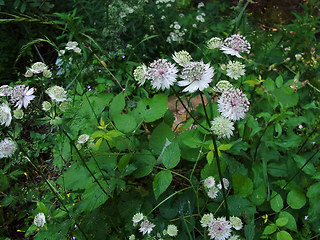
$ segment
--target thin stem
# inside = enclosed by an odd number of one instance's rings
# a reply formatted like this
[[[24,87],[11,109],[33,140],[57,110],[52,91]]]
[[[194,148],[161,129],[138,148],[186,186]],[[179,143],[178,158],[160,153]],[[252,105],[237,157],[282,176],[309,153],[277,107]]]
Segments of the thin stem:
[[[109,195],[102,186],[98,180],[94,175],[93,173],[88,166],[80,153],[74,142],[70,137],[67,132],[64,131],[66,130],[62,130],[62,131],[69,140],[71,144],[75,149],[81,160],[85,167],[93,178],[105,195],[109,197]]]
[[[307,142],[309,138],[313,135],[313,133],[317,130],[318,126],[316,126],[310,133],[305,140],[297,152],[298,155],[302,149]]]
[[[213,144],[214,146],[214,152],[217,165],[219,176],[222,188],[223,200],[224,198],[226,213],[228,219],[229,216],[229,211],[227,201],[225,188],[223,180],[221,168],[219,155],[218,153],[218,149],[215,136],[211,130],[210,131],[211,135]],[[200,95],[203,107],[205,114],[206,119],[209,126],[210,126],[210,121],[207,113],[206,108],[203,97],[202,92],[200,92]]]

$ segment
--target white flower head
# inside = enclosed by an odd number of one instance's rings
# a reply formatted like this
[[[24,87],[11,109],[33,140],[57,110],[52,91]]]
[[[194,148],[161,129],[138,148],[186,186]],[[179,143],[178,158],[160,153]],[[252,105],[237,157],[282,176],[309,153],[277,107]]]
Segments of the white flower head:
[[[227,190],[229,186],[229,180],[225,178],[223,178],[223,183],[225,190]],[[222,189],[222,185],[221,182],[217,185],[218,189]]]
[[[24,113],[22,109],[15,109],[13,112],[13,114],[14,118],[18,119],[22,119],[24,115]]]
[[[45,63],[39,62],[37,62],[33,64],[29,70],[34,74],[38,74],[43,72],[43,71],[48,69],[47,65]]]
[[[239,217],[232,216],[231,218],[230,216],[230,222],[232,226],[235,230],[239,230],[242,229],[243,226],[242,221]]]
[[[239,89],[231,89],[224,91],[220,97],[217,101],[218,105],[218,111],[221,112],[221,115],[233,121],[239,120],[245,118],[245,114],[249,109],[249,101],[244,93]]]
[[[133,217],[132,219],[133,223],[139,223],[142,219],[143,221],[144,215],[142,213],[136,213]]]
[[[213,214],[211,213],[209,214],[204,214],[200,221],[202,227],[206,227],[210,226],[212,222],[214,219]]]
[[[300,54],[295,54],[295,57],[298,62],[302,57],[302,55]]]
[[[211,129],[215,135],[217,135],[218,138],[231,138],[229,137],[233,135],[234,125],[234,123],[229,119],[223,116],[219,116],[215,118],[214,119],[211,123],[212,124]]]
[[[245,39],[245,37],[239,34],[234,34],[224,40],[222,45],[220,49],[226,54],[232,55],[238,57],[238,58],[242,58],[242,56],[240,54],[241,52],[246,53],[250,53],[251,46],[249,42]]]
[[[47,69],[43,71],[43,76],[47,78],[51,78],[52,76],[52,72],[49,70]]]
[[[7,128],[10,124],[12,119],[11,112],[10,108],[9,107],[7,102],[6,102],[0,105],[0,125],[5,125]]]
[[[42,104],[42,109],[45,111],[49,111],[51,108],[51,103],[47,101],[44,101]]]
[[[229,81],[225,80],[222,80],[218,82],[214,88],[213,86],[213,91],[221,93],[229,89],[233,88],[233,86]]]
[[[46,222],[44,213],[41,212],[39,213],[35,216],[34,221],[35,226],[39,227],[43,227]]]
[[[220,49],[220,46],[221,48],[223,42],[222,39],[217,37],[214,37],[210,39],[207,44],[207,48],[210,49]]]
[[[229,77],[237,80],[239,78],[245,74],[245,65],[237,61],[229,61],[229,62],[226,66],[227,76],[229,76]]]
[[[66,48],[68,50],[74,50],[78,45],[78,43],[74,41],[69,41],[66,45],[65,49]]]
[[[11,157],[13,155],[17,148],[15,142],[10,139],[6,138],[0,142],[0,159],[3,158],[7,157]]]
[[[172,224],[170,224],[169,226],[168,224],[167,231],[166,230],[167,234],[171,237],[173,237],[177,236],[178,232],[178,230],[176,226]]]
[[[134,78],[138,83],[139,86],[145,85],[144,84],[146,80],[147,76],[148,73],[147,68],[145,64],[143,64],[141,65],[136,68],[135,69],[133,73],[134,77]]]
[[[48,94],[51,99],[57,102],[61,102],[65,101],[67,96],[66,95],[67,93],[62,87],[58,86],[55,86],[48,88],[45,92]]]
[[[208,237],[209,235],[211,239],[220,240],[224,240],[229,238],[231,234],[231,226],[230,222],[225,219],[225,217],[221,217],[221,218],[214,219],[209,226],[208,232],[209,230]]]
[[[162,89],[162,90],[167,89],[175,83],[176,81],[177,74],[178,70],[175,65],[169,62],[165,59],[158,59],[160,60],[156,60],[152,63],[150,65],[148,69],[147,78],[151,80],[151,86],[157,90]]]
[[[188,52],[184,50],[178,52],[176,52],[172,55],[172,59],[178,64],[183,67],[187,66],[190,62],[192,59],[192,58]]]
[[[32,100],[36,97],[33,95],[32,95],[34,91],[34,88],[30,88],[24,85],[16,85],[12,90],[10,94],[10,101],[15,104],[15,107],[19,109],[23,106],[24,108],[28,108],[27,107],[31,100]]]
[[[33,76],[33,72],[29,69],[25,72],[24,76],[28,78]]]
[[[204,183],[203,183],[205,187],[209,189],[215,186],[215,181],[214,177],[210,176],[208,177],[204,180]]]
[[[79,144],[83,144],[87,142],[89,139],[90,138],[89,135],[85,134],[83,134],[78,137],[78,142]]]
[[[65,102],[61,102],[59,106],[59,108],[62,112],[66,112],[69,108],[69,106],[70,106],[68,101],[63,101]]]
[[[147,234],[146,233],[150,234],[155,226],[155,225],[150,222],[150,221],[146,219],[147,220],[144,220],[140,225],[140,227],[139,231],[142,232],[143,235]]]
[[[73,50],[74,52],[80,54],[81,52],[81,48],[77,47],[76,46]]]
[[[11,93],[12,89],[13,88],[7,85],[2,85],[0,88],[0,97],[5,96],[9,96]]]
[[[192,62],[187,65],[182,71],[180,78],[184,80],[178,82],[179,87],[180,86],[188,86],[182,91],[185,92],[189,92],[191,93],[197,91],[195,90],[199,90],[201,91],[209,87],[209,84],[212,80],[213,75],[214,77],[214,69],[209,65],[211,64],[205,64],[201,61],[202,62]]]
[[[208,192],[209,193],[207,193],[209,198],[214,199],[217,197],[219,190],[217,187],[214,186],[210,188]]]
[[[136,239],[134,234],[133,234],[129,236],[129,240],[135,240]]]

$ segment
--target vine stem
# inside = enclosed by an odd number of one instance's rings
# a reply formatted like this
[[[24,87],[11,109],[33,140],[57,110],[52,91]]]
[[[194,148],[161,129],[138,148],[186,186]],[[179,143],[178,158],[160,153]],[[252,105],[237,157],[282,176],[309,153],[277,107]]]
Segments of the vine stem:
[[[215,157],[217,165],[219,176],[222,188],[222,192],[226,211],[226,217],[229,218],[229,212],[227,200],[226,195],[226,191],[223,180],[221,168],[220,160],[218,152],[218,149],[215,136],[212,131],[211,129],[210,131],[214,148]],[[203,107],[205,114],[206,119],[207,121],[209,127],[210,125],[210,121],[207,112],[206,107],[204,101],[202,92],[200,90],[200,95]]]
[[[38,169],[36,165],[34,164],[30,158],[27,153],[16,140],[15,141],[16,143],[21,152],[25,155],[25,157],[28,161],[41,176],[48,186],[50,190],[56,197],[61,205],[68,215],[70,219],[73,219],[73,215],[72,217],[69,211],[64,204],[61,196],[54,188],[52,185],[46,178],[42,171],[43,170]],[[88,240],[88,238],[85,233],[75,219],[74,218],[74,222],[80,231],[83,235],[86,240]],[[7,134],[13,139],[16,139],[9,133]]]

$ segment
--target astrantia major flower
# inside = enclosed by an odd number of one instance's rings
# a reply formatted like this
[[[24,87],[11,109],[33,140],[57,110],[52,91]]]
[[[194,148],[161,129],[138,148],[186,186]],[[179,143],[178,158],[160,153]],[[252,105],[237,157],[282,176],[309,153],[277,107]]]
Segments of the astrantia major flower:
[[[11,157],[13,155],[17,148],[15,142],[7,138],[6,138],[0,142],[0,159],[3,158],[7,157]]]
[[[136,213],[133,217],[132,219],[133,223],[139,223],[142,219],[143,221],[144,215],[142,213]]]
[[[213,220],[209,226],[208,231],[209,231],[208,236],[210,236],[211,239],[219,240],[223,240],[228,239],[231,234],[231,226],[230,222],[225,219],[225,217],[220,217],[222,218],[213,219]]]
[[[170,224],[169,226],[168,224],[167,230],[167,234],[172,237],[173,237],[177,236],[178,232],[178,230],[176,226],[172,224]]]
[[[48,94],[51,99],[57,102],[61,102],[65,101],[67,96],[66,95],[67,93],[62,87],[58,86],[55,86],[48,88],[45,92]]]
[[[27,107],[31,100],[32,100],[36,97],[33,95],[32,95],[34,91],[34,88],[30,88],[24,85],[16,85],[12,90],[10,94],[10,101],[15,104],[15,107],[19,109],[23,106],[24,108],[28,108]]]
[[[207,44],[207,48],[212,49],[212,50],[215,49],[221,48],[223,42],[221,41],[223,40],[217,37],[214,37],[210,39]]]
[[[214,219],[214,218],[212,213],[208,214],[204,214],[200,221],[202,227],[208,227],[210,224],[211,226],[211,224]]]
[[[237,61],[229,61],[229,62],[226,66],[227,76],[229,76],[229,77],[237,80],[239,78],[245,74],[245,65]]]
[[[178,82],[179,87],[180,86],[188,86],[182,91],[185,92],[189,92],[191,93],[197,91],[195,90],[199,90],[201,91],[210,86],[209,85],[209,84],[212,80],[213,75],[214,77],[214,69],[210,67],[210,64],[205,64],[201,61],[202,62],[192,62],[187,65],[182,71],[180,78],[184,80]]]
[[[230,218],[230,222],[232,226],[235,230],[239,230],[242,229],[243,225],[241,219],[239,217],[235,217],[233,216],[231,217]]]
[[[214,88],[213,86],[213,91],[221,93],[229,89],[233,88],[233,86],[229,81],[225,80],[222,80],[218,82]]]
[[[234,123],[229,119],[225,117],[221,116],[217,116],[211,123],[212,125],[211,130],[212,130],[214,134],[216,134],[218,138],[231,138],[229,137],[233,135],[234,125]]]
[[[2,85],[0,88],[0,96],[9,96],[11,93],[12,89],[13,88],[7,85]]]
[[[66,45],[66,47],[64,47],[68,50],[72,50],[75,49],[78,45],[78,43],[74,41],[69,41]]]
[[[172,55],[172,59],[178,64],[183,67],[187,66],[190,62],[192,59],[192,58],[188,52],[184,50],[178,52],[176,52]]]
[[[44,101],[42,104],[42,109],[45,111],[49,111],[51,108],[51,103],[47,101]]]
[[[34,221],[35,226],[39,227],[43,227],[46,222],[44,213],[41,212],[39,213],[35,216]]]
[[[233,121],[239,120],[245,118],[245,114],[249,109],[249,101],[244,93],[239,89],[231,89],[224,91],[220,97],[217,101],[218,105],[218,111],[221,112],[221,115]]]
[[[13,112],[13,114],[14,118],[18,119],[22,119],[24,115],[24,113],[22,109],[15,109]]]
[[[225,178],[223,178],[223,183],[225,190],[227,190],[229,186],[229,180]],[[222,185],[221,182],[217,185],[218,189],[222,189]]]
[[[147,69],[146,65],[142,64],[142,65],[137,67],[137,69],[136,67],[133,73],[134,77],[134,78],[138,83],[139,86],[142,86],[145,82],[147,75]]]
[[[208,189],[213,187],[214,185],[215,187],[215,181],[214,177],[211,176],[207,177],[204,181],[204,183],[203,183],[206,188],[208,188]]]
[[[240,52],[247,53],[249,54],[250,52],[251,46],[249,42],[245,39],[245,37],[239,34],[234,34],[224,40],[222,45],[220,49],[226,54],[233,55],[239,58],[243,58],[242,57],[240,54]]]
[[[39,62],[37,62],[33,64],[29,70],[34,74],[38,74],[43,72],[43,71],[48,69],[47,65],[45,63]]]
[[[143,221],[140,225],[139,231],[142,232],[143,235],[147,234],[146,233],[150,234],[153,229],[156,226],[150,222],[150,221],[146,219],[146,220]]]
[[[169,62],[165,59],[158,59],[160,60],[156,60],[152,63],[150,65],[148,69],[147,78],[151,80],[151,86],[157,90],[162,89],[162,90],[167,89],[175,83],[176,81],[177,74],[178,70],[175,65]]]
[[[6,102],[0,105],[0,125],[5,125],[7,128],[10,124],[12,119],[11,112],[10,108],[9,107],[7,102]]]
[[[210,188],[208,192],[209,193],[207,193],[209,198],[214,199],[217,197],[219,190],[217,187],[214,186]]]
[[[83,134],[78,137],[78,142],[79,144],[83,144],[87,142],[89,139],[90,138],[89,135],[85,134]]]

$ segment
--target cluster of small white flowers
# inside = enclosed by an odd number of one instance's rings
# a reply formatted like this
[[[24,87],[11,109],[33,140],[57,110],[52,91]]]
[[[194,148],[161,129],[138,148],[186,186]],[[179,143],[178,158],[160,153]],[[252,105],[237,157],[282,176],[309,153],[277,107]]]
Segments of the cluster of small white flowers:
[[[144,236],[146,233],[150,234],[155,226],[155,225],[150,222],[142,213],[137,213],[133,216],[132,220],[133,222],[133,226],[137,226],[139,222],[140,224],[139,232],[140,231]]]
[[[13,155],[17,148],[15,142],[7,138],[6,138],[0,142],[0,159],[2,158],[11,157]]]
[[[229,119],[223,116],[219,116],[215,118],[214,119],[211,123],[212,124],[211,129],[213,132],[215,134],[219,137],[217,138],[231,138],[229,137],[233,135],[234,125],[234,123]]]
[[[226,66],[227,76],[228,76],[233,79],[237,79],[236,80],[242,76],[245,75],[245,65],[241,63],[238,61],[229,61],[229,62]]]
[[[24,113],[22,109],[16,109],[13,111],[13,115],[15,119],[23,119],[24,115]]]
[[[67,98],[67,94],[66,96],[67,92],[61,87],[59,86],[55,86],[48,88],[45,92],[48,94],[51,99],[57,102],[62,102],[66,100]]]
[[[295,54],[295,57],[298,62],[302,57],[302,55],[300,54]]]
[[[220,188],[221,191],[221,183],[220,183],[217,185],[216,185],[214,177],[210,176],[203,181],[204,188],[205,187],[207,189],[207,193],[208,195],[211,199],[215,199],[217,196]],[[227,189],[229,186],[229,181],[227,179],[223,178],[223,181],[225,189]]]
[[[173,3],[176,1],[174,0],[156,0],[155,3],[157,4],[166,3],[167,4],[171,2]]]
[[[209,213],[211,214],[205,214],[202,218],[200,222],[202,227],[204,228],[208,227],[208,235],[211,239],[218,240],[235,240],[239,239],[237,235],[231,235],[232,233],[232,227],[236,230],[240,230],[242,227],[242,222],[240,218],[236,217],[230,217],[229,222],[225,217],[215,218],[214,218],[213,214]]]
[[[81,48],[78,47],[78,43],[74,41],[69,41],[66,45],[65,49],[68,50],[72,50],[76,53],[81,53]],[[64,54],[64,52],[60,52],[63,54]]]
[[[80,144],[84,144],[89,140],[90,136],[86,134],[83,134],[79,136],[78,139],[78,143]]]
[[[221,93],[229,89],[233,88],[233,85],[228,81],[226,80],[222,80],[218,82],[214,88],[213,86],[213,91],[220,93]]]
[[[12,119],[11,112],[10,108],[9,107],[7,102],[6,102],[0,105],[0,125],[5,125],[7,128],[10,124]]]
[[[34,225],[38,227],[43,227],[46,222],[45,216],[44,213],[41,212],[37,214],[34,219]]]
[[[215,49],[220,49],[221,47],[223,42],[221,38],[215,37],[214,37],[210,39],[207,44],[207,48],[212,49],[212,50]]]
[[[187,92],[196,92],[194,91],[199,90],[201,91],[209,87],[209,84],[212,80],[213,75],[214,77],[214,69],[209,65],[211,64],[205,64],[201,61],[202,62],[192,62],[183,68],[180,78],[184,80],[178,82],[179,87],[180,86],[188,86],[182,91]]]
[[[146,65],[142,64],[142,65],[137,67],[137,69],[136,67],[133,73],[134,77],[134,78],[138,83],[139,86],[141,86],[145,83],[147,75],[147,69]]]
[[[14,105],[15,103],[15,107],[19,109],[23,106],[24,108],[28,108],[27,107],[31,100],[32,100],[36,97],[33,95],[32,95],[34,91],[34,88],[30,88],[24,85],[18,85],[13,88],[12,89],[10,93],[10,100]]]
[[[133,13],[136,7],[137,8],[135,5],[134,8],[128,6],[128,7],[125,8],[124,11],[120,12],[119,15],[120,18],[124,18],[128,15]]]
[[[245,94],[239,89],[235,89],[231,88],[223,92],[219,99],[217,101],[218,105],[218,109],[222,116],[223,116],[233,121],[239,120],[245,118],[245,114],[249,109],[249,104],[250,104]]]
[[[1,98],[3,96],[10,96],[12,89],[13,88],[7,85],[2,85],[0,88],[0,94]]]
[[[205,6],[203,2],[200,2],[197,7],[198,8],[200,8]]]
[[[45,100],[42,104],[42,109],[45,111],[49,111],[50,110],[52,106],[50,102],[46,101]]]
[[[174,42],[178,42],[179,43],[183,41],[184,40],[183,37],[186,33],[187,31],[187,29],[182,29],[180,24],[179,23],[175,21],[174,23],[170,25],[170,27],[172,30],[169,34],[166,41],[170,43]]]
[[[172,59],[178,64],[183,67],[185,67],[189,64],[192,59],[192,58],[188,52],[184,50],[178,52],[176,52],[172,55]]]
[[[245,37],[239,34],[234,34],[224,40],[222,45],[220,49],[226,54],[232,55],[238,57],[238,58],[242,58],[243,57],[239,54],[242,52],[243,53],[250,53],[251,46],[249,42],[245,39]]]
[[[171,237],[176,237],[178,234],[178,229],[175,225],[171,224],[166,227],[168,228],[163,231],[163,235],[169,235]]]
[[[147,70],[147,74],[146,79],[147,79],[151,80],[151,84],[152,88],[154,88],[158,90],[161,89],[163,90],[168,88],[173,85],[176,81],[177,75],[178,70],[175,65],[169,62],[168,60],[164,59],[158,59],[160,60],[156,60],[152,63],[150,65]]]
[[[204,22],[205,22],[204,16],[205,18],[206,14],[204,13],[202,13],[196,16],[196,20],[203,23]]]
[[[26,77],[32,77],[34,73],[35,74],[39,74],[42,73],[44,77],[49,78],[52,76],[52,72],[48,69],[48,67],[45,63],[41,62],[36,62],[28,69],[24,75]]]

